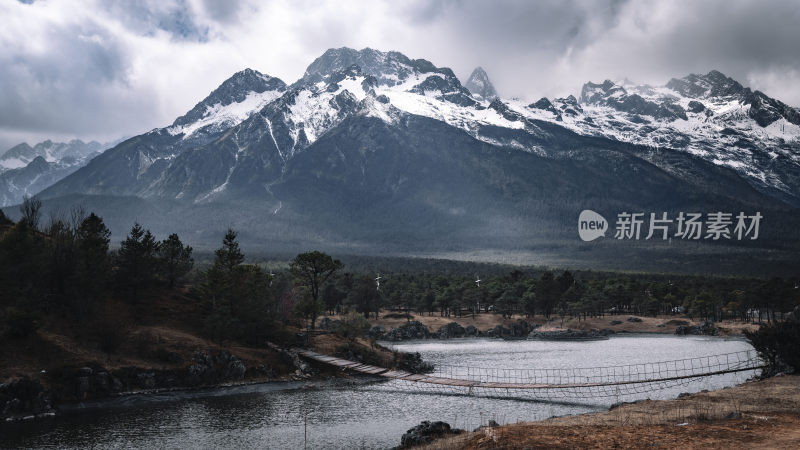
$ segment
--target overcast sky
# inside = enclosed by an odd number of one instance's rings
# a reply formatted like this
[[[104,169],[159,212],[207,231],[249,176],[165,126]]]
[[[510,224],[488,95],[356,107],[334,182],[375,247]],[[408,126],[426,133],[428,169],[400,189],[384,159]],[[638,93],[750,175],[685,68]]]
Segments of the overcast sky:
[[[236,71],[249,67],[291,83],[301,76],[306,66],[328,48],[341,46],[401,51],[411,58],[426,58],[438,66],[451,67],[463,80],[478,64],[485,68],[501,96],[533,99],[579,93],[583,82],[627,78],[639,83],[663,84],[671,78],[716,69],[795,107],[800,104],[800,1],[614,1],[496,1],[413,1],[182,0],[120,1],[111,0],[29,1],[0,0],[0,151],[24,140],[32,144],[48,138],[62,140],[73,138],[110,140],[170,124]]]

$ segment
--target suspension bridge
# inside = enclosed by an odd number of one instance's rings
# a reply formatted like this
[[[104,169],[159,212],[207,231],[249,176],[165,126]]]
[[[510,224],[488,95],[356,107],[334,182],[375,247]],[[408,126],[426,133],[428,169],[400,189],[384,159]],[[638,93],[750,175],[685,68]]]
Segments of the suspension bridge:
[[[349,371],[381,377],[392,380],[396,386],[417,390],[466,395],[576,399],[604,397],[619,397],[650,392],[688,384],[703,378],[736,373],[750,372],[754,374],[766,366],[754,350],[666,361],[601,367],[567,368],[536,368],[520,369],[437,365],[432,373],[418,374],[371,365],[339,358],[303,349],[295,349],[298,355],[313,361]]]

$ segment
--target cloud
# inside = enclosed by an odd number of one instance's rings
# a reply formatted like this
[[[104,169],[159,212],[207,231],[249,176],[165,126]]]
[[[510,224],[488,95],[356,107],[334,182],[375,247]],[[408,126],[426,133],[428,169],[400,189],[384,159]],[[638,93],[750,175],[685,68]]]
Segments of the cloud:
[[[466,77],[476,65],[485,67],[501,95],[535,98],[578,93],[583,82],[627,77],[640,83],[663,84],[670,78],[717,69],[742,82],[790,104],[800,106],[800,10],[800,3],[790,0],[766,3],[739,0],[677,1],[561,0],[483,2],[475,0],[337,2],[316,0],[231,1],[217,0],[149,0],[141,2],[86,0],[64,2],[39,0],[31,3],[0,2],[4,26],[0,28],[0,150],[25,140],[82,138],[104,140],[133,135],[171,123],[233,73],[247,66],[291,82],[301,76],[306,66],[328,48],[345,46],[400,51],[413,58],[424,58]]]

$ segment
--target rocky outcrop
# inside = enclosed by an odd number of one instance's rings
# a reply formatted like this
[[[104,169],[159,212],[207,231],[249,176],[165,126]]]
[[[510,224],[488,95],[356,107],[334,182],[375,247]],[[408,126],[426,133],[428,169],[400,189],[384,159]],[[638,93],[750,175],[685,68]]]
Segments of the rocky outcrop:
[[[390,341],[396,341],[416,339],[426,339],[431,337],[431,333],[425,325],[418,321],[412,321],[397,328],[393,328],[383,336],[383,339]]]
[[[373,326],[368,333],[372,337],[389,341],[397,341],[415,339],[447,339],[467,337],[486,337],[512,339],[524,339],[537,326],[519,318],[507,327],[499,324],[492,328],[482,332],[472,325],[464,327],[455,321],[449,323],[441,327],[435,332],[431,333],[425,325],[418,321],[412,321],[397,328],[393,328],[387,332],[382,332],[383,328],[378,326]]]
[[[377,325],[375,325],[370,328],[367,333],[368,336],[377,339],[382,339],[385,334],[386,334],[386,330],[383,326]]]
[[[485,335],[488,337],[502,338],[504,336],[510,336],[510,330],[498,324],[493,328],[486,331]]]
[[[513,323],[509,327],[509,332],[511,337],[526,337],[536,327],[521,319],[519,319]]]
[[[416,374],[433,372],[434,368],[433,364],[423,361],[420,353],[417,352],[413,353],[399,353],[397,361],[397,369]]]
[[[6,383],[0,384],[0,420],[4,421],[7,420],[24,419],[48,416],[55,414],[52,404],[51,394],[45,390],[38,380],[26,377]]]
[[[328,317],[324,317],[319,320],[318,327],[319,329],[324,330],[336,331],[343,322],[340,320],[333,320]]]
[[[589,331],[581,330],[577,330],[565,329],[567,330],[547,331],[540,332],[536,331],[532,331],[528,336],[529,338],[547,340],[601,340],[608,339],[609,335],[614,334],[614,331],[607,329],[597,330],[596,328]]]
[[[693,326],[684,325],[676,327],[675,334],[678,335],[698,335],[719,336],[719,328],[715,326],[713,322],[705,321],[699,325]]]
[[[432,422],[428,421],[424,421],[420,424],[410,429],[401,437],[401,445],[397,448],[408,448],[429,443],[435,439],[447,435],[464,433],[464,430],[451,428],[450,424],[440,421]]]
[[[215,354],[196,352],[193,357],[193,363],[188,369],[188,383],[193,386],[217,383],[221,381],[241,380],[245,375],[247,368],[239,358],[223,350]]]
[[[465,336],[466,331],[461,325],[456,322],[451,322],[439,328],[439,330],[435,333],[435,337],[441,339],[460,338]]]

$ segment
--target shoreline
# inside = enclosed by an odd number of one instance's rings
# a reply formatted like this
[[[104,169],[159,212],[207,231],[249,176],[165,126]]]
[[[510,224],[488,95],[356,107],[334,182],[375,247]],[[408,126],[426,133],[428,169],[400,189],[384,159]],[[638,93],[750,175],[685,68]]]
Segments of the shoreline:
[[[441,438],[417,448],[429,450],[439,449],[518,448],[638,448],[659,443],[670,448],[720,448],[731,445],[735,448],[800,448],[800,375],[781,375],[765,379],[752,379],[738,385],[711,391],[703,391],[665,400],[644,400],[614,405],[606,411],[549,418],[539,421],[529,421],[493,426],[483,426],[474,431]]]
[[[228,382],[215,385],[192,387],[192,386],[130,391],[115,393],[106,397],[93,399],[88,401],[68,402],[58,404],[53,412],[29,415],[22,417],[9,417],[4,420],[0,421],[0,428],[4,423],[9,424],[42,419],[57,418],[61,416],[87,411],[134,407],[165,402],[178,401],[215,397],[233,396],[246,394],[305,390],[324,389],[335,384],[359,385],[373,383],[384,379],[363,374],[352,376],[322,375],[308,377],[307,379],[273,379],[251,380],[239,382]]]
[[[181,386],[134,390],[112,393],[106,396],[83,401],[70,401],[59,403],[55,409],[59,412],[66,412],[87,409],[123,406],[119,401],[128,398],[145,399],[152,396],[170,395],[170,398],[154,400],[155,402],[207,397],[221,395],[236,395],[249,392],[262,392],[292,390],[308,388],[322,388],[334,382],[347,382],[353,384],[370,383],[384,379],[359,373],[341,373],[327,370],[313,374],[298,375],[292,374],[277,378],[255,378],[243,380],[231,380],[209,385],[191,386]],[[388,350],[394,351],[396,345],[412,345],[436,342],[457,345],[464,342],[479,341],[504,343],[509,341],[482,336],[445,339],[419,339],[399,341],[375,341]],[[641,332],[623,332],[608,338],[635,338],[640,335],[652,338],[701,338],[717,340],[746,341],[744,337],[736,335],[730,336],[679,336],[663,333]],[[588,340],[551,340],[527,339],[531,341],[564,342],[579,344]],[[32,418],[27,416],[23,418],[6,418],[7,423]],[[41,417],[53,417],[53,414],[46,414]],[[275,386],[276,388],[262,389],[268,386]],[[145,400],[140,403],[149,403]]]

